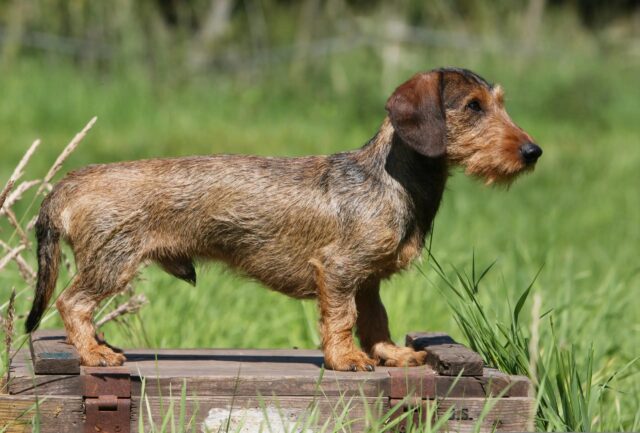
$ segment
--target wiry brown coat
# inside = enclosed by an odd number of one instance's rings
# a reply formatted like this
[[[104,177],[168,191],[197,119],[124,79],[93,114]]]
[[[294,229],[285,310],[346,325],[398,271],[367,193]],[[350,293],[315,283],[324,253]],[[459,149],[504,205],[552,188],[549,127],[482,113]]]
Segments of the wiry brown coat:
[[[91,166],[72,173],[61,181],[43,203],[36,228],[39,244],[39,278],[34,305],[26,326],[29,331],[35,329],[55,286],[61,237],[73,248],[78,272],[72,284],[56,301],[71,342],[76,345],[84,365],[118,365],[125,357],[96,339],[91,319],[96,306],[102,299],[126,288],[143,261],[154,261],[176,277],[195,283],[194,260],[220,260],[275,290],[297,298],[318,297],[326,365],[339,370],[371,370],[376,363],[391,365],[414,365],[422,363],[426,354],[394,346],[390,338],[385,310],[379,298],[379,281],[408,266],[420,253],[442,196],[450,162],[459,163],[490,181],[505,181],[533,165],[523,163],[520,147],[532,139],[512,123],[502,108],[502,93],[468,70],[442,69],[415,76],[396,90],[387,103],[388,115],[375,137],[360,150],[332,155],[297,158],[269,158],[227,155],[150,160]],[[465,112],[469,93],[486,107],[486,119]],[[355,326],[365,353],[356,348],[351,333]]]

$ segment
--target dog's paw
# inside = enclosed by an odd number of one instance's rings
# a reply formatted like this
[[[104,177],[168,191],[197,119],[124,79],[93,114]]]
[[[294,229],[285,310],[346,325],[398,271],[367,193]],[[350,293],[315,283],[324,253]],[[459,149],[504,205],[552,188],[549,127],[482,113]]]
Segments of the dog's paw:
[[[85,366],[101,367],[116,366],[122,365],[126,359],[122,353],[117,353],[105,345],[97,345],[86,351],[79,351],[81,359],[81,364]]]
[[[383,365],[389,367],[413,367],[425,364],[427,353],[424,351],[415,351],[414,349],[406,347],[400,347],[390,344],[385,344],[374,348],[374,357],[379,360],[380,365]]]
[[[374,371],[376,362],[364,353],[365,352],[355,350],[354,351],[328,357],[325,354],[325,363],[327,368],[339,371]]]
[[[103,345],[106,346],[112,350],[117,353],[123,353],[122,349],[115,346],[113,346],[106,341],[102,332],[96,334],[95,338],[99,345]]]

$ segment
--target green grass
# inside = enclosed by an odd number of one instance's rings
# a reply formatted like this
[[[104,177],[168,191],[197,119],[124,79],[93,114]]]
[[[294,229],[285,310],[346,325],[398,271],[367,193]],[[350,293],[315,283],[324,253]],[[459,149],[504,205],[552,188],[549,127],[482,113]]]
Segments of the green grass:
[[[640,73],[640,60],[585,38],[576,41],[553,39],[568,56],[536,55],[524,67],[507,52],[477,56],[465,51],[411,47],[397,73],[397,84],[416,71],[446,64],[465,65],[507,89],[507,106],[515,121],[534,136],[545,152],[534,173],[520,180],[509,189],[489,188],[456,172],[450,180],[435,226],[431,252],[442,266],[441,275],[427,255],[411,269],[384,283],[382,296],[387,307],[393,336],[399,343],[410,330],[442,330],[471,345],[503,368],[521,369],[529,366],[528,340],[532,321],[530,304],[523,304],[515,330],[511,328],[518,299],[537,274],[530,293],[541,297],[540,314],[549,312],[540,322],[540,361],[543,388],[553,419],[539,419],[539,429],[640,430],[640,386],[638,363],[627,366],[638,354],[640,343],[640,265],[637,257],[640,252],[640,87],[635,84]],[[150,80],[142,72],[103,72],[77,68],[57,59],[23,58],[0,76],[0,184],[5,181],[33,138],[42,137],[43,143],[30,164],[26,178],[41,177],[65,144],[95,114],[100,120],[66,164],[65,170],[91,163],[161,156],[227,152],[269,155],[299,155],[355,149],[374,134],[383,117],[385,97],[392,89],[382,82],[380,59],[367,48],[351,53],[331,56],[312,65],[311,79],[302,83],[281,78],[288,71],[272,66],[256,77],[221,73],[198,76],[170,87]],[[214,265],[198,266],[198,286],[194,289],[151,266],[143,271],[135,286],[152,300],[126,327],[112,322],[104,329],[111,343],[122,346],[181,347],[318,347],[317,316],[314,303],[291,300]],[[479,270],[496,261],[477,292],[451,291],[443,277],[456,278],[453,267],[471,274],[472,255]],[[5,302],[13,285],[18,291],[17,313],[24,315],[30,306],[31,293],[11,265],[0,273],[0,306]],[[487,318],[466,327],[460,320],[476,318],[480,310]],[[335,83],[335,68],[343,71],[346,88]],[[27,198],[16,209],[18,216],[37,209],[26,209]],[[12,233],[4,221],[0,235],[6,241]],[[44,326],[59,327],[61,323],[55,314]],[[58,287],[62,288],[71,276],[62,271]]]

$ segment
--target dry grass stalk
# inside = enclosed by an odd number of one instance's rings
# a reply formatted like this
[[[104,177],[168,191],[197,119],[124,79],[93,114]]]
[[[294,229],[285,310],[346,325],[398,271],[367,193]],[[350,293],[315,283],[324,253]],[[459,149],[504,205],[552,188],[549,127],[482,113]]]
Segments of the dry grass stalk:
[[[541,303],[542,303],[540,294],[534,293],[531,315],[532,320],[531,327],[531,335],[528,348],[529,352],[529,376],[536,386],[538,385],[537,376],[537,366],[539,354],[539,331],[540,319]]]
[[[13,259],[16,263],[23,279],[29,284],[33,283],[36,277],[36,273],[28,262],[23,258],[21,254],[17,254]],[[10,251],[11,247],[7,244],[4,241],[0,240],[0,246],[6,251]]]
[[[0,207],[0,216],[4,215],[16,202],[20,200],[25,192],[32,187],[41,183],[41,180],[24,181],[12,192],[6,196],[6,200],[4,202]]]
[[[9,253],[2,258],[0,260],[0,270],[1,270],[22,251],[27,247],[23,244],[22,244],[17,247],[9,251]]]
[[[42,191],[60,169],[67,158],[75,149],[93,126],[98,119],[95,115],[82,130],[78,133],[73,138],[58,157],[44,178],[41,186],[38,191],[40,194]]]
[[[37,214],[33,216],[29,222],[28,222],[26,227],[27,231],[32,231],[35,226],[36,220],[37,222],[37,216],[38,216]]]
[[[6,215],[9,222],[14,228],[21,240],[21,243],[25,245],[25,246],[29,246],[30,242],[26,233],[22,228],[20,224],[12,210],[6,208]]]
[[[5,392],[5,388],[8,386],[10,378],[10,371],[11,347],[13,339],[14,325],[15,301],[16,295],[15,288],[12,288],[12,290],[7,309],[6,317],[3,324],[3,329],[5,333],[5,359],[7,364],[5,370],[4,386],[1,391]]]
[[[0,211],[3,207],[6,199],[9,193],[13,187],[14,183],[12,180],[9,180],[5,186],[0,194]]]
[[[32,144],[27,151],[14,170],[9,180],[15,182],[24,174],[24,169],[29,160],[41,142],[39,138],[32,143]]]
[[[138,312],[141,308],[149,302],[145,295],[141,294],[133,296],[125,303],[120,305],[116,308],[104,316],[96,322],[96,326],[100,327],[106,323],[119,317],[126,314],[134,314]]]
[[[18,268],[22,278],[30,285],[35,282],[36,274],[32,267],[26,261],[19,253],[14,259]]]
[[[46,190],[50,192],[52,188],[51,181],[56,174],[61,168],[63,164],[70,154],[74,151],[91,128],[93,127],[97,120],[97,116],[94,116],[80,132],[76,134],[66,147],[65,147],[43,179],[36,193],[37,196]],[[32,230],[34,228],[37,216],[34,216],[29,222],[26,227],[28,231]]]

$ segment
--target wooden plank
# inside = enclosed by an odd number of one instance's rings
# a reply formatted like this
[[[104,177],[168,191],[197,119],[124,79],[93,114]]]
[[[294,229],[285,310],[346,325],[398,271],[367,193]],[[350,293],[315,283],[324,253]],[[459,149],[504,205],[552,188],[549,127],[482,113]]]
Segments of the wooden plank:
[[[500,396],[505,397],[533,397],[533,389],[530,381],[525,376],[511,376],[494,369],[485,368],[483,376],[471,377],[436,376],[436,384],[435,397],[441,398],[446,397],[477,397],[479,398],[492,396],[496,397]]]
[[[469,432],[478,431],[478,423],[480,423],[479,432],[486,432],[499,431],[497,432],[533,431],[533,425],[535,400],[527,397],[516,397],[512,398],[487,399],[483,398],[447,399],[437,401],[437,417],[449,416],[449,420],[445,426],[443,431]]]
[[[388,394],[389,376],[384,372],[340,372],[325,370],[321,367],[323,358],[321,351],[309,350],[232,350],[211,349],[203,350],[125,350],[128,361],[124,364],[132,373],[132,395],[139,395],[142,378],[146,379],[148,394],[153,395],[166,395],[170,387],[175,390],[186,380],[188,388],[198,395],[205,396],[234,395],[249,396],[260,395],[297,396],[312,396],[323,392],[329,395],[363,395],[373,397],[383,394]]]
[[[384,368],[391,375],[390,391],[389,398],[402,398],[409,395],[418,396],[425,398],[432,398],[448,396],[455,397],[515,396],[520,397],[526,397],[531,396],[530,383],[526,377],[520,376],[509,376],[497,370],[485,368],[482,376],[463,376],[459,377],[439,376],[428,366],[408,368]]]
[[[513,375],[509,376],[510,384],[509,392],[509,396],[518,397],[535,397],[535,391],[533,386],[531,382],[527,377],[519,375]]]
[[[340,381],[329,380],[325,377],[322,383],[322,388],[316,388],[316,383],[307,381],[301,385],[297,378],[281,378],[276,380],[294,380],[293,385],[280,384],[274,389],[270,380],[264,377],[260,378],[231,375],[224,377],[219,376],[213,377],[182,376],[164,377],[146,376],[146,392],[152,396],[167,395],[171,389],[174,393],[185,383],[189,392],[198,395],[233,395],[233,391],[242,395],[255,395],[256,391],[268,396],[273,392],[279,395],[290,395],[285,392],[287,388],[302,387],[289,392],[298,395],[315,395],[323,391],[332,395],[339,395],[341,391],[350,395],[359,395],[359,384],[366,395],[404,396],[411,391],[425,398],[445,397],[484,397],[488,395],[511,397],[532,397],[532,388],[528,379],[522,376],[496,376],[494,372],[482,377],[468,377],[432,376],[423,378],[422,385],[413,379],[394,384],[391,378],[386,382],[378,383],[378,387],[366,382],[358,384],[350,383],[345,386],[340,386]],[[80,395],[82,391],[79,375],[43,375],[33,376],[14,369],[9,387],[10,394],[23,395]],[[141,379],[138,375],[132,382],[132,395],[141,395]],[[432,378],[433,386],[429,385]]]
[[[229,421],[228,431],[247,433],[261,431],[316,431],[327,422],[330,429],[336,424],[340,426],[348,426],[349,431],[364,431],[372,417],[379,417],[388,410],[388,400],[384,398],[351,397],[347,398],[320,396],[316,398],[310,397],[254,397],[186,397],[185,402],[185,424],[192,422],[185,430],[190,431],[191,425],[195,424],[195,431],[227,431],[227,422]],[[162,415],[173,411],[174,419],[178,419],[181,401],[177,391],[173,397],[136,397],[132,399],[132,431],[137,431],[139,418],[142,417],[145,431],[149,430],[152,423],[159,427],[162,423]],[[371,416],[367,419],[367,410],[371,412]]]
[[[127,349],[125,352],[128,362],[155,362],[156,358],[176,362],[182,361],[186,362],[203,361],[240,362],[291,363],[296,363],[319,367],[325,362],[321,350],[299,349],[221,349],[211,348],[209,349]]]
[[[63,330],[38,330],[30,335],[30,347],[34,370],[35,374],[79,374],[80,364],[80,358],[75,348],[71,345],[66,343],[66,336]]]
[[[406,396],[418,396],[424,398],[457,397],[476,397],[480,398],[489,396],[516,397],[532,397],[531,382],[524,376],[509,376],[495,369],[484,368],[482,376],[463,376],[457,377],[437,375],[430,366],[408,368],[399,368],[379,367],[378,371],[387,371],[390,375],[389,398],[402,398]]]
[[[10,394],[21,395],[81,395],[80,376],[76,374],[70,375],[61,374],[57,375],[34,375],[30,352],[28,349],[21,349],[14,357],[10,367],[11,371],[8,389]]]
[[[445,398],[466,397],[474,397],[483,398],[489,395],[497,395],[504,390],[505,385],[502,381],[494,380],[484,380],[487,378],[460,376],[462,377],[444,376],[436,375],[435,395],[431,397]]]
[[[464,346],[455,342],[451,337],[446,334],[437,332],[413,332],[406,335],[406,345],[417,350],[426,350],[427,354],[426,363],[441,375],[450,376],[480,376],[483,372],[483,362],[481,356]]]
[[[34,420],[37,419],[41,433],[82,433],[84,419],[82,398],[78,396],[49,396],[45,398],[39,398],[36,407],[36,396],[29,396],[0,395],[0,431],[7,433],[25,433],[34,431],[33,426]]]
[[[366,380],[342,380],[326,376],[318,383],[319,376],[315,378],[291,375],[271,376],[264,375],[256,376],[230,374],[226,376],[183,376],[177,375],[159,377],[154,375],[144,376],[147,395],[155,396],[167,395],[172,391],[179,389],[185,384],[189,393],[202,396],[254,396],[260,394],[264,395],[295,396],[310,396],[322,394],[333,395],[364,395],[369,396],[388,395],[388,376]],[[81,395],[82,390],[79,375],[45,375],[31,376],[14,374],[9,385],[9,393],[17,395]],[[131,389],[132,395],[141,395],[142,378],[135,373],[132,378]]]
[[[483,362],[480,356],[476,353],[461,345],[455,344],[443,344],[429,347],[427,351],[426,363],[432,366],[439,374],[449,376],[455,376],[459,375],[466,376],[477,376],[482,374],[483,368]]]
[[[152,395],[167,395],[170,388],[176,390],[185,382],[189,390],[199,395],[255,395],[259,393],[266,395],[302,395],[313,396],[320,392],[336,395],[345,394],[358,395],[362,392],[367,396],[374,397],[380,395],[401,395],[397,389],[392,392],[392,380],[390,372],[395,370],[411,372],[412,378],[431,368],[427,366],[404,369],[400,368],[378,367],[375,372],[350,373],[346,372],[323,371],[313,360],[320,356],[319,351],[300,351],[301,358],[294,356],[298,350],[282,351],[241,350],[202,349],[196,350],[161,350],[146,349],[127,351],[131,361],[124,364],[133,374],[132,392],[139,396],[142,378],[146,378],[147,391]],[[430,376],[429,381],[405,383],[410,388],[420,391],[422,396],[432,398],[436,396],[465,397],[480,397],[499,394],[508,388],[504,396],[530,396],[532,392],[531,383],[523,376],[508,376],[493,369],[484,369],[484,375],[479,377]],[[28,351],[22,350],[13,359],[9,390],[10,394],[69,395],[81,395],[79,375],[33,375]],[[260,359],[264,356],[286,361],[310,360],[312,362],[239,362],[245,355],[252,359]],[[434,386],[425,386],[432,378],[435,382]],[[322,380],[318,389],[318,380],[322,373]]]
[[[264,374],[260,375],[241,375],[218,376],[214,378],[210,376],[196,377],[185,377],[178,375],[171,377],[163,377],[145,376],[145,391],[148,395],[155,396],[168,395],[171,389],[174,392],[185,384],[189,393],[201,396],[245,396],[266,395],[289,396],[312,396],[325,394],[331,396],[345,395],[350,396],[375,396],[388,394],[389,378],[359,379],[346,380],[325,376],[319,381],[319,376],[314,378],[307,375],[297,376],[293,374],[276,376]],[[142,386],[141,377],[132,377],[132,395],[140,395]]]
[[[63,396],[67,395],[74,396],[81,395],[80,375],[39,375],[37,376],[12,376],[9,385],[9,393],[12,395],[32,395],[47,396],[58,395]]]
[[[289,427],[290,432],[293,426],[313,428],[324,423],[328,418],[341,425],[349,425],[349,431],[364,431],[368,426],[367,409],[371,411],[374,417],[382,415],[390,409],[386,399],[355,397],[347,399],[320,397],[315,399],[311,397],[284,397],[280,398],[238,397],[231,400],[227,397],[188,397],[184,399],[185,415],[185,424],[195,425],[197,431],[204,431],[205,426],[211,431],[217,431],[225,420],[231,420],[230,430],[242,432],[257,431],[261,423],[268,421],[277,432],[279,426]],[[526,397],[516,397],[490,400],[469,398],[424,401],[425,406],[420,412],[423,416],[431,411],[435,413],[435,418],[449,417],[442,431],[475,432],[477,423],[481,422],[480,431],[532,431],[535,399]],[[38,416],[40,428],[43,433],[73,433],[83,431],[82,397],[68,397],[52,396],[39,400],[37,409],[35,396],[0,396],[0,428],[9,433],[31,432],[34,418]],[[176,423],[179,418],[181,398],[175,395],[171,397],[136,397],[132,399],[132,431],[137,431],[140,416],[146,431],[150,429],[151,425],[160,426],[165,415],[172,410]],[[400,403],[399,399],[391,403]],[[483,413],[484,408],[490,409]]]
[[[535,399],[526,397],[490,399],[482,398],[453,398],[429,400],[405,400],[391,399],[390,408],[396,407],[396,416],[404,414],[411,410],[413,414],[407,416],[405,423],[415,423],[431,420],[432,426],[439,420],[447,419],[440,431],[471,432],[478,431],[482,432],[533,431],[533,426]]]
[[[380,369],[386,371],[390,375],[389,398],[403,398],[406,396],[428,397],[433,397],[435,394],[436,372],[429,366],[425,366],[406,368],[401,368],[381,367]]]
[[[323,425],[328,419],[332,421],[328,424],[348,425],[351,431],[364,431],[372,417],[379,417],[388,410],[388,399],[381,398],[354,397],[350,398],[306,397],[238,397],[232,399],[225,397],[186,397],[184,401],[185,413],[185,424],[196,424],[196,431],[217,431],[226,431],[225,422],[230,421],[229,431],[248,432],[258,431],[260,425],[269,422],[273,430],[264,427],[262,431],[291,431],[294,426],[310,428]],[[36,396],[16,396],[0,395],[0,430],[7,433],[24,433],[32,431],[34,419],[38,418],[41,433],[74,433],[83,431],[84,421],[82,398],[78,396],[50,396],[39,400],[36,408]],[[132,399],[131,431],[138,431],[138,424],[140,416],[147,432],[153,423],[156,428],[160,427],[166,414],[172,411],[177,423],[180,415],[181,398],[175,395],[171,397],[136,397]],[[367,411],[371,412],[371,416],[367,419]]]
[[[417,350],[422,350],[427,347],[436,345],[447,344],[456,344],[455,340],[447,334],[442,332],[422,332],[416,331],[406,334],[405,341],[405,345],[408,347],[412,347]]]
[[[254,396],[258,394],[286,396],[290,395],[311,396],[324,392],[328,395],[363,395],[371,397],[388,394],[390,382],[389,376],[385,371],[352,373],[325,370],[313,363],[283,362],[274,363],[227,361],[220,360],[220,355],[227,356],[227,351],[214,350],[210,353],[200,350],[193,362],[184,360],[194,356],[194,351],[170,350],[159,350],[157,355],[143,357],[137,356],[142,352],[152,354],[151,350],[124,351],[133,360],[125,363],[132,376],[132,395],[140,395],[142,380],[146,380],[147,391],[151,396],[168,395],[169,389],[178,389],[186,382],[189,391],[202,396],[214,396],[235,395]],[[13,394],[64,395],[81,395],[79,375],[33,375],[28,353],[21,350],[13,360],[9,392]],[[231,351],[234,356],[244,356],[237,351]],[[280,357],[280,360],[300,359]],[[257,351],[251,351],[254,360]],[[271,352],[270,357],[279,354]],[[308,356],[304,353],[302,359]]]

